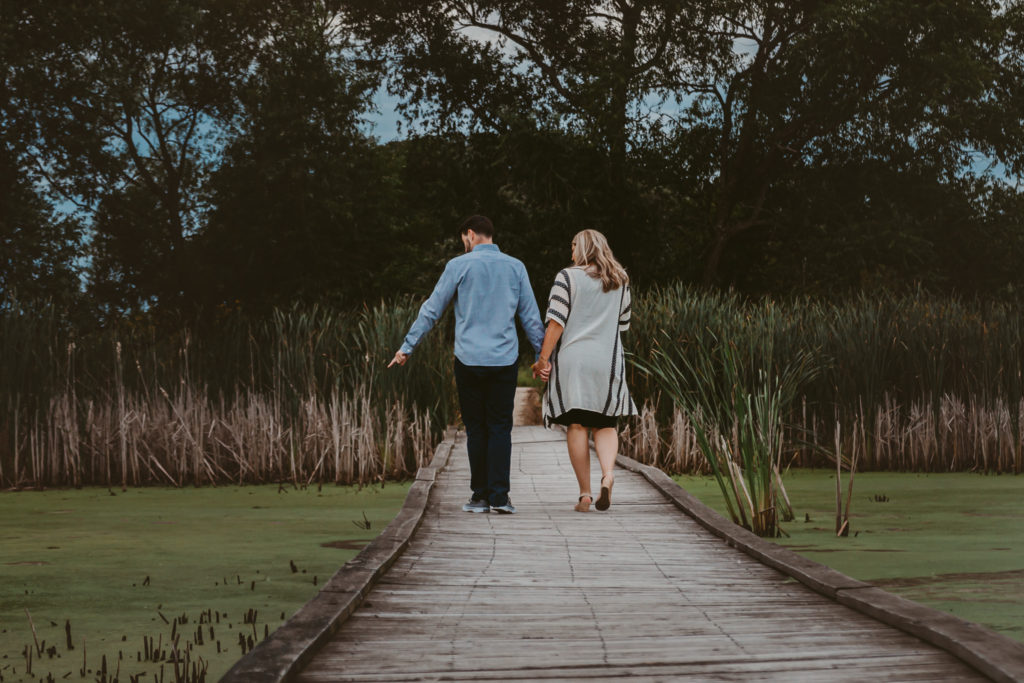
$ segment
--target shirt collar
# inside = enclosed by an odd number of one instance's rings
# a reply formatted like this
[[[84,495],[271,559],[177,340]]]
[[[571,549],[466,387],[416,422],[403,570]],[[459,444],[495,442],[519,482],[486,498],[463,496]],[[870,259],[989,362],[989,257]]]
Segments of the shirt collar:
[[[473,249],[473,253],[479,250],[494,251],[501,252],[497,244],[488,243],[476,245]]]

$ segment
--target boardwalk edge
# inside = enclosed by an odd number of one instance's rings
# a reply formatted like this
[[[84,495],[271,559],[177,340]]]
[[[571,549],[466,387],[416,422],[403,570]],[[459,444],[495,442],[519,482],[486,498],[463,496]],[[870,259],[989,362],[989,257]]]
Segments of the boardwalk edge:
[[[627,470],[641,475],[682,511],[695,520],[698,524],[730,545],[793,578],[819,593],[872,618],[909,633],[953,655],[995,681],[1011,683],[1024,681],[1024,644],[977,624],[903,598],[846,575],[757,536],[730,521],[686,491],[662,470],[619,454],[616,463]]]
[[[341,567],[316,595],[283,624],[233,665],[219,683],[285,683],[298,673],[320,646],[333,635],[362,602],[376,581],[385,573],[404,551],[423,518],[430,493],[436,481],[436,474],[446,466],[455,443],[455,429],[445,431],[444,440],[438,445],[429,464],[419,469],[399,513],[383,531],[354,558]]]

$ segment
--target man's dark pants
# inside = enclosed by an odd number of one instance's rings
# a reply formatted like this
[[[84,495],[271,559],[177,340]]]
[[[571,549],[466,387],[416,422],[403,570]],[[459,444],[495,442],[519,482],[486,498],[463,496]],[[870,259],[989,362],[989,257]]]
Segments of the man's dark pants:
[[[486,501],[493,507],[507,504],[510,485],[511,437],[514,402],[517,380],[517,363],[507,366],[468,366],[455,359],[455,376],[463,422],[466,427],[473,499]]]

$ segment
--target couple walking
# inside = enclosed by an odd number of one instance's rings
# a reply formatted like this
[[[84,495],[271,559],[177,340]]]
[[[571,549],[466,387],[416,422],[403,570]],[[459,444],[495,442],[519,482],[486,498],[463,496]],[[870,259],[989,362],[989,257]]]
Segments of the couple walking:
[[[575,509],[585,513],[593,502],[599,511],[610,507],[618,443],[616,417],[637,414],[625,383],[625,368],[620,333],[629,328],[631,304],[627,273],[614,257],[604,236],[595,230],[582,230],[571,242],[572,265],[556,274],[543,326],[524,263],[501,252],[493,240],[494,230],[491,220],[479,215],[468,218],[459,228],[466,253],[448,262],[442,275],[388,367],[404,365],[421,339],[455,299],[455,376],[462,419],[466,427],[472,495],[463,508],[467,512],[515,513],[510,497],[511,434],[519,355],[515,319],[519,321],[536,353],[533,374],[547,382],[543,403],[544,425],[558,424],[566,427],[569,456],[580,488]],[[592,430],[602,474],[599,498],[591,494],[588,430]]]

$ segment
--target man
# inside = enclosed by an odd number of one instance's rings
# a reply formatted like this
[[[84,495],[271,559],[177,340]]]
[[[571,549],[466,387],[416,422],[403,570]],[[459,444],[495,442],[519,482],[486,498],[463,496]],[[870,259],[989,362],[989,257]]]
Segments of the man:
[[[455,375],[462,418],[466,428],[471,477],[472,496],[462,509],[468,512],[516,513],[509,497],[510,484],[511,435],[519,353],[515,322],[517,316],[536,354],[540,351],[544,329],[525,267],[521,261],[502,253],[493,241],[494,229],[490,219],[475,214],[464,221],[459,230],[467,253],[449,261],[433,292],[421,308],[401,347],[387,367],[404,364],[418,343],[437,321],[451,300],[455,298]]]

